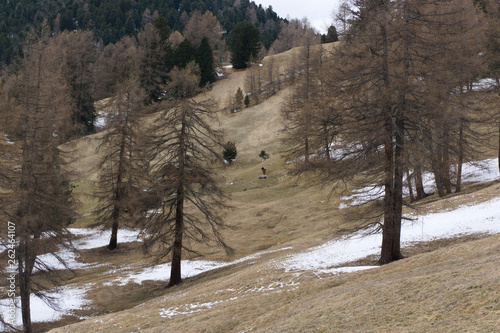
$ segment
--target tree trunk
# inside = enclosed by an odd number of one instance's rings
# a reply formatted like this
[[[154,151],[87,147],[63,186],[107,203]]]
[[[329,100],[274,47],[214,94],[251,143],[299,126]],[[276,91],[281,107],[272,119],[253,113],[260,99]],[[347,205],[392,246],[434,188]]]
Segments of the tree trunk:
[[[380,264],[385,264],[393,261],[393,249],[395,234],[394,193],[394,179],[393,142],[394,132],[392,122],[392,118],[389,93],[390,89],[390,83],[388,67],[388,51],[386,25],[381,25],[383,45],[383,53],[384,93],[387,103],[384,107],[385,116],[384,125],[384,153],[385,157],[384,162],[384,220],[382,230],[382,236],[381,255],[379,261]]]
[[[331,152],[330,146],[330,142],[328,130],[328,126],[326,123],[324,126],[324,136],[325,152],[325,156],[327,161],[330,161],[331,159],[330,150]]]
[[[463,162],[464,158],[464,154],[463,149],[464,151],[463,132],[464,123],[463,119],[460,120],[459,139],[459,152],[457,169],[456,184],[455,190],[456,192],[457,193],[461,191],[462,169]]]
[[[450,173],[450,168],[449,139],[448,130],[446,129],[445,131],[443,147],[442,162],[440,166],[441,174],[445,191],[447,195],[452,193],[452,189]]]
[[[183,233],[184,225],[183,220],[184,198],[183,189],[179,189],[177,193],[178,199],[177,198],[176,213],[175,229],[171,269],[170,280],[167,287],[171,287],[178,284],[182,283],[181,272],[182,241],[183,237]]]
[[[403,195],[403,186],[404,164],[403,158],[404,152],[404,132],[405,128],[404,123],[404,118],[403,114],[404,108],[402,108],[399,113],[398,117],[396,119],[396,142],[394,168],[394,189],[393,193],[394,197],[394,220],[393,224],[394,230],[392,250],[392,261],[398,260],[403,258],[400,246],[402,217]]]
[[[413,189],[412,180],[413,176],[411,175],[409,170],[407,168],[406,172],[407,176],[407,183],[410,200],[410,202],[414,202],[415,200]]]
[[[417,194],[416,199],[419,200],[424,199],[427,195],[425,192],[423,183],[422,172],[421,166],[418,164],[415,168],[414,172],[415,184],[416,192]]]
[[[125,173],[124,163],[125,155],[126,136],[122,135],[120,147],[119,162],[116,187],[114,202],[112,227],[110,241],[108,247],[109,250],[113,250],[117,248],[117,234],[119,226],[120,210],[124,194],[123,183],[122,179]]]
[[[404,115],[406,92],[404,88],[399,97],[398,106],[394,129],[392,121],[393,117],[390,102],[391,81],[389,71],[389,50],[386,25],[382,24],[381,29],[383,48],[384,94],[387,101],[385,108],[385,140],[384,144],[385,152],[385,161],[384,174],[385,178],[384,217],[384,222],[382,230],[382,238],[381,255],[379,261],[380,264],[386,264],[402,258],[400,250],[400,242],[402,211],[402,194],[404,166],[403,164],[404,142]],[[408,68],[407,55],[407,44],[405,44],[404,74],[407,75]],[[395,153],[393,150],[393,140],[395,137]],[[403,82],[407,83],[404,77]]]
[[[26,274],[22,274],[22,278],[20,274],[20,287],[21,309],[23,325],[23,333],[32,333],[32,328],[30,302],[30,276]]]
[[[395,232],[394,225],[395,220],[394,211],[394,199],[393,166],[392,129],[391,119],[387,115],[385,127],[385,141],[384,146],[385,154],[384,179],[385,177],[384,186],[385,190],[384,199],[384,220],[382,230],[382,236],[381,255],[379,261],[380,264],[384,264],[394,261],[392,260],[394,233]]]
[[[434,174],[435,178],[435,182],[439,197],[443,197],[446,195],[445,191],[444,182],[441,176],[441,170],[440,162],[434,160],[436,158],[432,158],[434,161],[432,164]]]
[[[117,215],[116,218],[114,213],[113,219],[111,233],[110,241],[108,245],[108,249],[111,250],[113,250],[117,248],[117,235],[119,224]]]
[[[19,278],[19,282],[21,305],[21,310],[23,326],[23,333],[32,333],[31,308],[30,304],[31,286],[31,273],[33,264],[31,264],[30,255],[31,250],[29,244],[30,240],[26,241],[22,241],[18,248],[18,260]]]
[[[182,283],[181,269],[182,246],[184,227],[184,183],[186,179],[185,161],[186,145],[186,125],[187,127],[186,118],[186,111],[182,105],[182,111],[181,132],[179,138],[178,163],[178,178],[176,198],[176,213],[175,220],[174,241],[172,251],[172,256],[170,280],[167,287],[171,287]]]

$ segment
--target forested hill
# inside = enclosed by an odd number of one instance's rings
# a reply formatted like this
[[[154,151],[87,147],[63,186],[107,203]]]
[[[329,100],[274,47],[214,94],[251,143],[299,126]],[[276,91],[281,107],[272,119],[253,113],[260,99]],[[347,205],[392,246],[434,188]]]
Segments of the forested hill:
[[[263,45],[268,48],[277,37],[283,20],[271,8],[264,8],[253,1],[243,0],[127,0],[0,0],[0,65],[10,63],[19,51],[21,42],[30,28],[39,25],[45,18],[54,31],[71,30],[92,30],[98,40],[102,40],[104,44],[115,43],[124,35],[135,35],[150,18],[160,15],[166,18],[171,29],[182,31],[190,13],[195,10],[206,11],[211,11],[221,23],[226,33],[229,34],[236,24],[242,21],[251,21],[259,28]]]

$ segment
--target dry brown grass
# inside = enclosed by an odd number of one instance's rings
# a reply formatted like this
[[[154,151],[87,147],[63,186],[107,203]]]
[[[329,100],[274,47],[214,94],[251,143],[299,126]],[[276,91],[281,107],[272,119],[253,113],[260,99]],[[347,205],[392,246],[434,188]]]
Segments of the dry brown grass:
[[[232,167],[221,167],[220,173],[234,208],[226,213],[226,222],[235,227],[224,231],[225,240],[237,251],[229,258],[223,250],[200,246],[195,248],[204,254],[204,259],[231,260],[265,250],[275,250],[256,259],[205,273],[186,280],[182,285],[167,290],[163,288],[167,281],[147,281],[141,284],[130,283],[124,286],[109,286],[105,283],[150,265],[150,258],[145,257],[135,244],[122,244],[118,251],[111,252],[104,248],[82,251],[82,260],[102,264],[72,277],[67,283],[78,285],[94,284],[87,296],[93,301],[92,308],[78,312],[82,316],[101,315],[51,332],[110,332],[272,332],[435,332],[458,331],[493,332],[500,324],[500,252],[499,237],[472,236],[420,244],[404,251],[407,259],[372,270],[334,276],[326,275],[320,276],[310,272],[286,272],[275,266],[285,255],[320,244],[337,236],[340,229],[353,225],[347,210],[339,211],[340,195],[337,191],[329,198],[331,187],[309,184],[306,179],[295,180],[288,176],[280,153],[281,147],[280,136],[281,124],[279,109],[288,92],[283,90],[263,103],[235,114],[221,113],[220,119],[229,141],[235,141],[239,156]],[[82,175],[76,191],[82,202],[81,217],[76,226],[86,226],[94,220],[89,214],[95,204],[87,195],[91,193],[98,158],[95,153],[96,140],[83,139],[69,146],[82,154],[74,166]],[[417,209],[421,213],[452,209],[465,202],[484,201],[498,196],[499,183],[487,186],[470,187],[462,193],[444,200],[432,196],[406,210]],[[244,83],[245,71],[233,71],[228,78],[217,83],[205,97],[214,97],[224,104]],[[66,318],[61,322],[44,325],[43,330],[67,324],[75,318]],[[271,154],[271,159],[263,161],[257,156],[262,149]],[[268,180],[258,180],[263,165],[268,169]],[[276,61],[286,61],[294,51],[275,56]],[[375,258],[368,258],[352,265],[372,263]]]
[[[273,261],[280,260],[283,254],[278,252],[270,254],[253,264],[244,263],[233,267],[206,273],[188,280],[181,286],[168,290],[165,294],[132,309],[97,317],[66,327],[53,330],[54,333],[73,332],[241,332],[250,330],[256,332],[442,332],[460,331],[494,332],[500,323],[500,274],[498,270],[500,263],[500,250],[499,235],[447,247],[415,256],[382,267],[361,272],[331,276],[318,276],[311,273],[287,273],[273,267]]]

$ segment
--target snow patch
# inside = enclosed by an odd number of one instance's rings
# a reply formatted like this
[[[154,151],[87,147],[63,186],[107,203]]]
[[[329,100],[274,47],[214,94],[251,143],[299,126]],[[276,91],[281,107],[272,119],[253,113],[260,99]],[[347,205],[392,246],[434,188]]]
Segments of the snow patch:
[[[485,78],[473,83],[472,86],[472,90],[477,91],[481,90],[485,90],[490,89],[496,87],[496,80],[492,78]]]
[[[462,167],[462,181],[472,183],[484,183],[496,180],[499,178],[498,169],[498,157],[477,162],[472,162],[464,163]],[[351,195],[341,197],[342,202],[339,206],[340,209],[344,209],[352,206],[356,206],[368,203],[375,200],[383,199],[384,191],[382,186],[372,185],[352,191]],[[424,188],[427,193],[431,193],[436,191],[434,176],[431,172],[427,172],[422,175]],[[409,195],[407,186],[405,185],[403,191],[405,196]],[[456,165],[451,167],[451,174],[455,173],[457,167]],[[406,183],[407,181],[405,176],[404,182]]]
[[[264,251],[229,262],[224,262],[201,260],[191,261],[193,260],[181,260],[181,275],[183,279],[191,277],[212,270],[252,260],[256,259],[265,254],[291,249],[291,247],[287,247],[282,249],[274,250]],[[130,273],[126,276],[115,279],[109,282],[104,283],[105,286],[118,285],[125,285],[131,282],[139,284],[147,280],[168,280],[170,277],[171,263],[166,263],[146,268],[139,272],[134,273]]]
[[[74,247],[79,250],[98,248],[100,247],[107,246],[109,243],[111,232],[110,230],[103,231],[98,229],[84,228],[69,228],[68,230],[74,235],[80,237],[73,242]],[[135,230],[125,229],[119,229],[117,235],[119,244],[122,243],[134,242],[138,240],[140,232]]]
[[[56,308],[53,308],[39,298],[33,295],[30,297],[31,307],[31,318],[33,322],[45,322],[56,321],[67,315],[73,315],[74,310],[82,309],[88,304],[88,300],[85,297],[86,292],[89,290],[91,285],[84,287],[75,287],[67,286],[57,289],[53,289],[47,292],[46,295],[54,300]],[[22,318],[20,306],[20,298],[16,296],[15,300],[16,306],[15,325],[19,327],[22,326]],[[8,307],[11,300],[9,299],[2,299],[0,302],[0,313],[3,318],[9,318]],[[6,329],[0,322],[0,331],[6,331]]]
[[[102,113],[98,113],[96,118],[94,121],[94,126],[97,128],[102,129],[106,127],[107,123],[106,116]]]
[[[401,234],[401,247],[407,247],[416,242],[423,242],[478,233],[493,234],[500,233],[500,198],[496,198],[487,202],[462,206],[452,211],[419,215],[406,215],[414,221],[403,223]],[[338,273],[363,268],[338,267],[346,263],[362,259],[367,256],[379,254],[383,236],[374,229],[366,231],[359,231],[351,235],[325,243],[325,244],[297,254],[289,256],[276,266],[287,271],[308,270],[319,272]]]
[[[210,302],[197,302],[188,304],[178,307],[172,307],[167,309],[163,308],[160,311],[160,316],[164,318],[171,318],[177,315],[184,315],[202,311],[212,308],[215,305],[225,302],[223,299],[218,301]],[[233,301],[237,297],[228,299]]]

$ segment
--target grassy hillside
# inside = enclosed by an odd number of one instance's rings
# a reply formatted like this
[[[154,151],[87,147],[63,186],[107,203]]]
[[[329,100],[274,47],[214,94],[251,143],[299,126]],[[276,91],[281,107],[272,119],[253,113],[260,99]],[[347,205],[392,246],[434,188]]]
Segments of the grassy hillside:
[[[154,299],[131,309],[90,319],[83,322],[50,331],[54,333],[107,332],[257,332],[447,332],[456,331],[493,332],[498,328],[500,309],[500,276],[498,269],[500,262],[500,238],[497,236],[444,247],[375,269],[362,272],[331,276],[320,276],[309,273],[288,273],[272,269],[272,254],[245,268],[236,266],[198,276]]]
[[[235,254],[229,258],[222,249],[199,247],[204,259],[228,261],[264,251],[254,258],[186,279],[182,285],[164,290],[167,281],[147,281],[141,284],[130,282],[122,287],[108,283],[149,265],[150,259],[143,256],[137,243],[124,243],[114,253],[102,248],[83,250],[81,261],[101,263],[68,279],[68,283],[90,287],[86,297],[93,301],[89,308],[78,311],[78,315],[91,318],[51,332],[285,332],[439,332],[461,330],[465,331],[492,332],[500,325],[500,236],[469,236],[420,244],[402,251],[407,259],[367,271],[338,275],[318,274],[311,272],[288,272],[278,266],[286,254],[295,253],[339,236],[341,229],[356,224],[349,209],[339,210],[340,192],[331,192],[330,184],[314,184],[304,178],[296,179],[288,176],[281,155],[280,131],[282,127],[279,110],[289,91],[285,89],[261,104],[233,114],[227,112],[220,115],[221,126],[226,129],[227,140],[236,142],[238,156],[234,165],[220,168],[225,190],[230,193],[232,209],[226,215],[227,222],[236,228],[224,231],[225,240],[235,249]],[[91,197],[98,158],[95,152],[100,134],[68,144],[66,148],[79,154],[73,166],[81,175],[76,192],[82,203],[80,209],[82,217],[77,223],[78,227],[88,226],[95,218],[90,214],[95,204]],[[440,200],[433,196],[414,206],[422,212],[451,209],[465,202],[484,201],[498,196],[499,185],[495,183],[478,187],[470,186],[463,194]],[[207,94],[225,104],[238,87],[244,88],[245,71],[235,71],[226,79],[221,81]],[[55,324],[36,324],[38,332],[73,322],[74,318],[68,317]],[[264,162],[257,156],[263,148],[272,156]],[[268,169],[268,180],[258,179],[262,165]],[[353,264],[373,264],[374,257]]]

